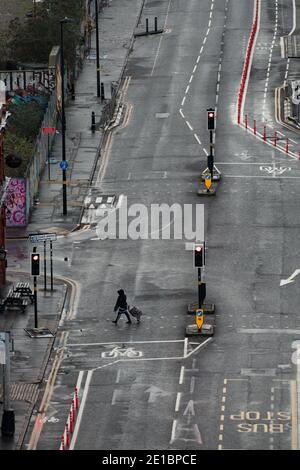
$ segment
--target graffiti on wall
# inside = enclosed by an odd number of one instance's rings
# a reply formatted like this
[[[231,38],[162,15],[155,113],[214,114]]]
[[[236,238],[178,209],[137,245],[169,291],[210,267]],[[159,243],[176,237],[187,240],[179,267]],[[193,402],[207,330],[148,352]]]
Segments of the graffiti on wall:
[[[26,226],[26,180],[23,178],[11,178],[6,193],[6,223],[8,227]]]

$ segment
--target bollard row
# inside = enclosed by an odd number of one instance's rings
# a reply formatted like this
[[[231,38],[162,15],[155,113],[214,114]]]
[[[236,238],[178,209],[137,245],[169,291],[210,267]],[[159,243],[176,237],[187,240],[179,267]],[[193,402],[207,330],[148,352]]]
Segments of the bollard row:
[[[70,447],[71,437],[74,431],[77,415],[79,408],[79,404],[78,389],[79,388],[75,387],[71,406],[67,421],[65,425],[65,429],[63,434],[61,437],[61,441],[60,450],[69,450]]]
[[[263,141],[267,143],[267,134],[266,125],[263,126],[263,135],[259,134],[257,131],[257,121],[255,118],[253,121],[253,129],[250,128],[252,127],[249,127],[249,121],[248,116],[249,115],[245,114],[244,119],[244,127],[247,132],[249,128],[253,133],[256,136],[258,134],[260,138],[263,137]],[[274,148],[279,148],[283,151],[283,147],[278,146],[278,138],[277,133],[278,132],[274,131],[274,136],[270,138],[269,137],[271,143],[273,143]],[[289,154],[289,140],[287,136],[285,139],[285,153]],[[300,152],[299,154],[299,160],[300,158]]]

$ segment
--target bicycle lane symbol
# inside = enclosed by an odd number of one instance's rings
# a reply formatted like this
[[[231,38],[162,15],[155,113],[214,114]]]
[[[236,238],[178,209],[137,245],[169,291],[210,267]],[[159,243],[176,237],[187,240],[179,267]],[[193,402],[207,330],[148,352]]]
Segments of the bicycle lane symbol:
[[[138,351],[133,347],[124,347],[116,346],[111,349],[112,350],[102,352],[100,356],[104,359],[120,359],[124,358],[129,359],[135,359],[143,357],[143,355],[142,351]]]

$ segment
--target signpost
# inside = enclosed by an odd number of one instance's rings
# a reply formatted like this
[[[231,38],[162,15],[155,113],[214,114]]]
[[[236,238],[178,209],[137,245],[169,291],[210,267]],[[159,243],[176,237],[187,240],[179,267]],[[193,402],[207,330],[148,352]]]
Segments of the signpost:
[[[53,241],[57,241],[57,234],[55,233],[46,233],[44,234],[38,233],[36,234],[29,234],[29,238],[32,244],[41,243],[45,244],[44,245],[44,289],[46,292],[47,288],[47,260],[46,262],[47,254],[47,242],[50,242],[50,271],[51,287],[51,291],[53,291]]]

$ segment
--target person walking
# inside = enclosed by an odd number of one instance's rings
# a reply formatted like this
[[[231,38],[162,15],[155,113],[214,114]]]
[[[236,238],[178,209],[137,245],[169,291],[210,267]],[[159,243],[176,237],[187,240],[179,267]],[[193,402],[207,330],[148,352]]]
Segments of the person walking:
[[[130,324],[132,323],[128,312],[127,298],[123,289],[121,289],[117,291],[119,295],[116,304],[114,308],[114,312],[118,311],[117,317],[116,320],[111,321],[116,324],[122,314],[125,314],[128,320],[126,323]]]

